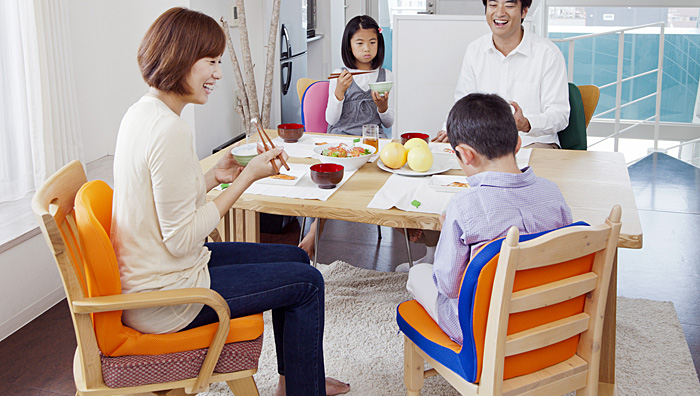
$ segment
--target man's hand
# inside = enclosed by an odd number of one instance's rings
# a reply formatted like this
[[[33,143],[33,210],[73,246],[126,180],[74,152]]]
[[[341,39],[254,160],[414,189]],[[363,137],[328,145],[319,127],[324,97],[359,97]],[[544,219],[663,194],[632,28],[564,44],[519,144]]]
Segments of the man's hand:
[[[442,142],[446,143],[449,142],[448,135],[447,137],[447,132],[444,130],[440,130],[437,135],[437,136],[430,141],[435,142]]]
[[[515,120],[518,131],[529,132],[531,128],[531,126],[528,119],[524,117],[521,107],[514,101],[509,102],[515,110],[513,116]]]
[[[371,92],[372,98],[378,109],[379,113],[384,113],[387,111],[388,107],[388,98],[389,92],[387,92],[382,96],[378,93],[374,91]]]

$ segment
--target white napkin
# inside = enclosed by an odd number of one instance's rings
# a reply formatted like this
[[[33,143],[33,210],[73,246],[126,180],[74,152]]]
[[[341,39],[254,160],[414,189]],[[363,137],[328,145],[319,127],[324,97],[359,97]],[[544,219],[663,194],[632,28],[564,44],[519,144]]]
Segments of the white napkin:
[[[387,209],[394,207],[405,211],[440,214],[444,211],[448,203],[455,193],[439,192],[428,186],[431,177],[418,177],[404,176],[393,174],[376,194],[368,205],[368,208]]]
[[[516,155],[516,161],[519,168],[521,169],[527,166],[528,166],[530,157],[532,150],[531,148],[521,148]]]
[[[252,184],[244,193],[253,194],[293,198],[306,199],[315,199],[325,201],[347,181],[356,171],[345,171],[344,176],[340,183],[333,189],[321,189],[311,179],[309,169],[310,165],[306,164],[294,164],[290,163],[290,170],[295,171],[300,169],[304,171],[303,175],[299,181],[293,186],[285,186],[261,183],[259,181]]]

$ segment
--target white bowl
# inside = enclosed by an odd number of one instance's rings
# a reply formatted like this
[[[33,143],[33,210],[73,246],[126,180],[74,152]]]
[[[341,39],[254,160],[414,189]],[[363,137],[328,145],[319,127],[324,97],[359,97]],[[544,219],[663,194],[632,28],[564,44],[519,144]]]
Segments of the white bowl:
[[[358,169],[366,163],[375,152],[377,150],[372,146],[355,142],[355,147],[361,147],[370,151],[370,154],[364,155],[357,157],[346,157],[342,158],[338,157],[325,156],[321,154],[323,150],[333,147],[337,147],[340,143],[332,143],[314,147],[314,152],[322,163],[334,163],[343,165],[346,171],[352,171]]]
[[[392,81],[384,81],[386,82],[381,82],[369,83],[369,86],[372,91],[377,92],[382,95],[390,91],[392,87],[393,83]]]
[[[257,150],[257,143],[248,143],[233,148],[231,151],[233,155],[237,162],[243,166],[246,166],[251,159],[258,155]]]

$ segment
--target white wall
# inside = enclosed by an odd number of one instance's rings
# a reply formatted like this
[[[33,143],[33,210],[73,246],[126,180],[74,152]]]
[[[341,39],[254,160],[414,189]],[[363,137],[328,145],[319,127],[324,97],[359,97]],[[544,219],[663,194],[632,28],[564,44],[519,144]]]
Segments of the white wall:
[[[0,254],[0,319],[0,341],[39,315],[65,297],[58,270],[51,254],[44,240],[43,235],[39,234],[20,244]]]
[[[184,6],[204,12],[218,20],[223,14],[228,19],[228,8],[235,0],[86,0],[70,0],[67,4],[78,108],[86,162],[114,153],[116,138],[120,121],[126,110],[146,92],[147,88],[139,73],[136,58],[139,44],[148,27],[163,11],[175,6]],[[0,341],[62,299],[64,295],[58,271],[42,235],[38,235],[0,254]],[[187,106],[182,117],[194,127],[198,156],[205,157],[215,147],[239,133],[240,123],[233,109],[235,87],[230,61],[226,52],[223,62],[224,77],[206,106]],[[269,22],[262,25],[263,5],[257,0],[248,0],[247,6],[253,55],[257,73],[263,71],[263,38],[255,26],[269,26]],[[234,43],[239,42],[237,28],[231,30]],[[256,79],[261,93],[263,74]]]

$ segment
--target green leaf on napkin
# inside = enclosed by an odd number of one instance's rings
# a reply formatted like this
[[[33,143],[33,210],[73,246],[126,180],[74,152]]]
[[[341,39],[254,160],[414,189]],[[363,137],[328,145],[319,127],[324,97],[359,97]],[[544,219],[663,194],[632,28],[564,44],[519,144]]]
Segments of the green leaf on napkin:
[[[413,200],[411,203],[411,205],[416,207],[417,209],[421,204],[421,202],[417,201],[418,200]]]

